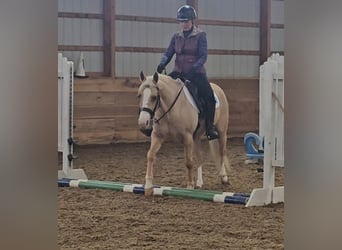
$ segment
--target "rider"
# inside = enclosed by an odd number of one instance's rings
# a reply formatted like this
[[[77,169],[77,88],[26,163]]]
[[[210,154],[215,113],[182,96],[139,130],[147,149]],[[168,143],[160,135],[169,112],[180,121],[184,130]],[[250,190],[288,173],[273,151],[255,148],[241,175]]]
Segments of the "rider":
[[[177,19],[180,23],[181,31],[174,34],[166,51],[162,57],[156,71],[161,74],[175,53],[176,55],[175,64],[173,70],[169,75],[173,78],[184,78],[197,85],[199,97],[204,100],[204,109],[206,117],[205,121],[206,125],[206,135],[208,140],[218,139],[218,133],[213,125],[215,113],[215,100],[213,91],[207,78],[206,72],[204,65],[207,59],[207,44],[206,33],[194,25],[194,20],[197,16],[194,8],[188,5],[184,5],[177,10]]]

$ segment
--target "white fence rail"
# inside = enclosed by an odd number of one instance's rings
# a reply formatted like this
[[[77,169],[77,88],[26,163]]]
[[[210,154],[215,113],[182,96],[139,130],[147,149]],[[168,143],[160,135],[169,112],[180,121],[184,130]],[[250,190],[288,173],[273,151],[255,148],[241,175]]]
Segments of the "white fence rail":
[[[73,77],[73,62],[68,61],[66,57],[63,57],[61,53],[58,53],[58,152],[62,152],[62,170],[58,170],[58,178],[87,179],[86,175],[82,169],[73,169],[73,143],[74,145],[73,136],[73,88],[74,84]]]

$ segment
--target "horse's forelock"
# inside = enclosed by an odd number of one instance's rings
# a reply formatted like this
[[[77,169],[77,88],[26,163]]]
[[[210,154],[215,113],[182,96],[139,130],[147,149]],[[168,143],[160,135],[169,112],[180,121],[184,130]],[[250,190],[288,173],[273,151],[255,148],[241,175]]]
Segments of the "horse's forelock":
[[[142,82],[139,88],[138,92],[141,93],[145,90],[143,89],[150,88],[151,90],[156,87],[155,83],[153,81],[152,76],[147,76],[144,82]]]

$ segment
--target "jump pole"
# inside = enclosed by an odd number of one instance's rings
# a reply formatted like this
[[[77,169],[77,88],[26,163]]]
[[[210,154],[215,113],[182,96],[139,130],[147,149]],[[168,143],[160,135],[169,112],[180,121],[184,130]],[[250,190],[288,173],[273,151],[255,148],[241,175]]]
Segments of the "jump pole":
[[[215,202],[246,205],[249,198],[249,194],[240,193],[222,192],[206,190],[178,188],[174,187],[160,186],[155,186],[153,189],[153,196],[169,196],[202,200]],[[75,187],[87,189],[104,189],[116,191],[121,192],[129,192],[137,194],[144,194],[144,186],[140,184],[136,184],[116,182],[89,180],[58,179],[58,187]]]

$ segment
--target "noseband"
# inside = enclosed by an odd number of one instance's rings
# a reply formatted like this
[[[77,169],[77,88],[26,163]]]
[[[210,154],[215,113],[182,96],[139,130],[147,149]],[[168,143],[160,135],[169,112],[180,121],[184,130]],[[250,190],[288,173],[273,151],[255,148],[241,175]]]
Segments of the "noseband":
[[[140,107],[139,110],[139,115],[141,111],[145,111],[149,113],[151,117],[151,119],[152,121],[155,115],[155,112],[159,106],[160,104],[160,96],[158,92],[157,100],[155,105],[153,109],[153,110],[147,107]]]

